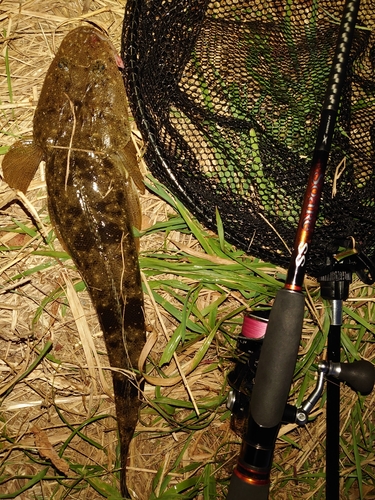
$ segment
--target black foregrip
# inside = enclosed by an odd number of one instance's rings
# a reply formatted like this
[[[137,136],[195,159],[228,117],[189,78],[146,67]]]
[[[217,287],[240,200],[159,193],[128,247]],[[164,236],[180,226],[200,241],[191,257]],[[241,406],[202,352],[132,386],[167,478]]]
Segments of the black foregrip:
[[[243,480],[239,477],[234,472],[231,478],[228,493],[226,500],[268,500],[269,484],[264,484],[260,485],[256,484]]]
[[[250,406],[253,419],[260,426],[270,428],[278,425],[281,421],[289,393],[296,362],[302,329],[304,310],[304,295],[300,292],[293,291],[284,288],[277,293],[270,317],[259,360]]]

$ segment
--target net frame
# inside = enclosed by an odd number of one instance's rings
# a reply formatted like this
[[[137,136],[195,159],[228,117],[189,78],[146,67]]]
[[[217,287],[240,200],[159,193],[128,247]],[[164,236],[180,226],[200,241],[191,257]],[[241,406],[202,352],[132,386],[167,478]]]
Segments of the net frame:
[[[216,231],[216,208],[221,215],[227,240],[254,256],[284,266],[288,264],[307,178],[322,103],[334,50],[332,42],[337,36],[342,1],[274,2],[269,5],[257,1],[247,2],[192,0],[150,0],[146,2],[130,0],[127,4],[123,30],[122,51],[126,68],[125,79],[133,115],[146,143],[145,160],[152,174],[165,184],[207,228]],[[327,248],[335,247],[337,241],[351,237],[371,256],[375,253],[374,197],[375,111],[372,101],[375,87],[372,76],[375,58],[372,29],[375,19],[374,2],[367,0],[362,3],[350,58],[319,216],[307,267],[309,274],[319,276],[326,263]]]

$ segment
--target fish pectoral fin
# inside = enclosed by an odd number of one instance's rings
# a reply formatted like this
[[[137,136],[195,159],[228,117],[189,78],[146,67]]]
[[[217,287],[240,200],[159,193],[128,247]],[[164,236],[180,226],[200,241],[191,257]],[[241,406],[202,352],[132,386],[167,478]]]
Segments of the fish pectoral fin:
[[[132,140],[130,139],[124,149],[118,152],[118,156],[119,155],[124,168],[131,177],[135,183],[140,192],[143,194],[145,193],[145,188],[143,180],[143,176],[140,170],[137,158],[137,152]]]
[[[25,140],[14,143],[4,157],[2,163],[3,177],[6,183],[12,188],[26,193],[27,190],[43,157],[43,151],[30,140]]]

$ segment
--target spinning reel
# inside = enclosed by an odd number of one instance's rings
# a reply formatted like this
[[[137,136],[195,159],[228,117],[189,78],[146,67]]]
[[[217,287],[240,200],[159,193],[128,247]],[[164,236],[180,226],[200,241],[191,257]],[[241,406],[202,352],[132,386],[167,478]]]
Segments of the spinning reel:
[[[349,363],[344,363],[328,361],[320,361],[317,366],[317,380],[315,388],[306,400],[298,407],[288,404],[286,405],[282,420],[282,424],[294,423],[304,427],[308,422],[308,417],[322,396],[326,378],[330,377],[339,382],[344,382],[355,391],[363,395],[368,395],[372,392],[375,381],[375,369],[371,362],[364,360],[360,360]],[[235,368],[228,375],[228,381],[231,387],[227,400],[227,408],[232,412],[231,423],[231,429],[242,438],[244,422],[248,414],[255,373],[261,346],[261,340],[250,337],[251,333],[243,331],[237,343],[237,349],[240,353],[241,361],[237,361]],[[264,323],[254,312],[251,316],[251,321]],[[249,315],[243,321],[247,324]]]
[[[320,280],[322,298],[331,301],[331,323],[328,335],[327,360],[319,361],[317,365],[317,382],[314,390],[300,406],[286,405],[281,419],[281,423],[294,423],[300,426],[308,424],[310,414],[321,398],[323,393],[326,379],[331,382],[327,387],[327,441],[326,446],[327,478],[326,482],[327,498],[334,499],[339,498],[339,422],[340,382],[344,382],[355,391],[363,395],[369,395],[373,389],[375,381],[375,369],[371,361],[359,360],[349,363],[340,361],[340,328],[342,320],[342,302],[347,299],[353,271],[357,274],[366,285],[374,282],[375,271],[373,263],[355,246],[354,240],[350,239],[337,243],[327,258],[326,265]],[[227,401],[227,408],[232,411],[231,429],[244,440],[248,434],[252,424],[249,418],[251,397],[253,391],[258,362],[268,323],[269,310],[259,310],[245,316],[241,334],[238,338],[236,347],[238,358],[233,370],[228,375],[228,382],[231,387]],[[261,453],[259,445],[252,443],[253,453]],[[275,367],[269,366],[270,371]]]

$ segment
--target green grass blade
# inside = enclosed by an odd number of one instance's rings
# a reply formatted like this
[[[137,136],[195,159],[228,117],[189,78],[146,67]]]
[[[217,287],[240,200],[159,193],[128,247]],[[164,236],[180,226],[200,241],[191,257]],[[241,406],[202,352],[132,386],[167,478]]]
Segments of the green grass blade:
[[[363,487],[362,469],[361,462],[361,457],[359,451],[359,446],[357,441],[357,437],[355,429],[356,427],[356,423],[352,415],[352,433],[353,445],[352,443],[353,448],[354,458],[357,476],[358,487],[360,496],[360,500],[364,500]]]
[[[212,469],[211,464],[207,464],[204,469],[203,480],[203,499],[206,500],[216,500],[216,482],[214,477],[212,474]]]
[[[116,488],[106,483],[98,477],[86,475],[85,479],[93,488],[96,491],[101,495],[108,500],[123,500],[123,497]],[[103,469],[103,475],[105,472]]]
[[[90,438],[82,433],[81,430],[93,423],[102,420],[106,418],[111,418],[112,416],[108,414],[94,416],[86,420],[76,427],[72,426],[64,417],[62,413],[57,405],[55,405],[56,411],[62,421],[72,432],[62,445],[59,452],[59,456],[62,457],[65,450],[74,437],[78,436],[92,446],[102,451],[103,446],[99,443]]]
[[[46,467],[32,477],[27,483],[27,484],[18,490],[12,493],[6,494],[1,494],[0,492],[0,500],[11,499],[15,499],[21,495],[22,495],[28,490],[38,483],[45,477],[47,473],[49,468],[47,467]],[[16,477],[20,480],[24,478],[21,476]],[[12,478],[12,479],[16,479],[17,478]]]
[[[10,386],[8,386],[4,392],[0,394],[4,399],[11,393],[15,386],[17,384],[27,377],[41,362],[51,349],[52,349],[53,343],[49,341],[44,345],[43,349],[34,361],[30,365],[25,372],[18,376]]]

